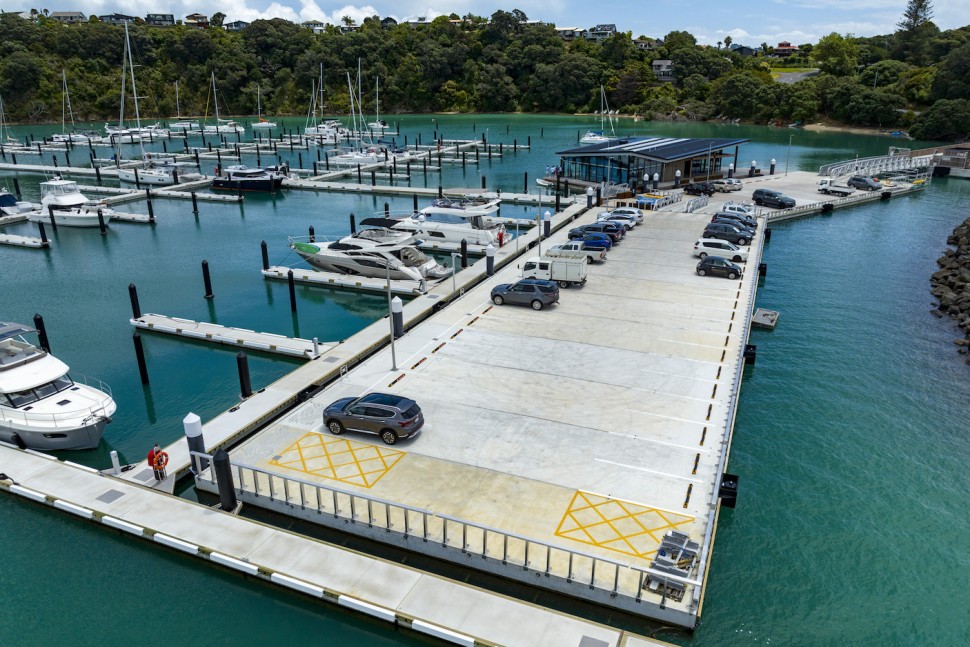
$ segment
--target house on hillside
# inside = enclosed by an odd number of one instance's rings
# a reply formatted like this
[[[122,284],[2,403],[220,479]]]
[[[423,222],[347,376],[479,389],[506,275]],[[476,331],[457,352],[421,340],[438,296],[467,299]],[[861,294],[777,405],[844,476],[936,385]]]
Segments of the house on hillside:
[[[753,48],[748,46],[732,44],[730,50],[744,57],[750,57],[758,55],[760,51],[760,48]]]
[[[554,29],[559,37],[566,41],[571,41],[580,38],[588,38],[588,31],[578,27],[568,27],[558,28]]]
[[[665,82],[673,82],[675,79],[673,72],[673,61],[670,59],[656,59],[652,61],[651,67],[654,74],[658,81]]]
[[[119,25],[129,23],[133,23],[137,18],[133,16],[124,15],[124,14],[113,13],[111,14],[98,16],[98,19],[102,22],[109,24],[114,24]]]
[[[175,24],[174,14],[163,14],[156,13],[152,14],[147,14],[145,21],[148,25],[160,27],[167,27],[176,25]]]
[[[347,33],[359,31],[360,26],[354,22],[349,24],[345,23],[341,23],[339,26],[341,33]]]
[[[799,49],[798,46],[793,46],[789,41],[778,42],[780,43],[774,48],[774,55],[781,57],[785,57],[799,53]]]
[[[64,23],[79,23],[87,21],[87,17],[82,12],[52,12],[48,15],[48,19]]]
[[[185,16],[183,23],[188,27],[202,29],[209,29],[209,20],[207,15],[196,13]]]
[[[433,22],[429,20],[424,16],[420,16],[413,20],[404,21],[403,25],[404,24],[408,25],[410,28],[414,29],[421,26],[428,26]]]
[[[663,41],[659,39],[647,38],[639,38],[633,41],[636,48],[641,51],[653,51],[659,48],[663,45]]]
[[[615,24],[600,24],[588,30],[588,35],[587,39],[593,41],[603,41],[617,34],[617,30]]]
[[[224,30],[232,32],[239,32],[248,27],[249,27],[250,23],[244,21],[238,20],[227,23],[223,25]]]
[[[398,25],[398,23],[395,19],[390,17],[382,18],[380,22],[382,29],[392,29]]]

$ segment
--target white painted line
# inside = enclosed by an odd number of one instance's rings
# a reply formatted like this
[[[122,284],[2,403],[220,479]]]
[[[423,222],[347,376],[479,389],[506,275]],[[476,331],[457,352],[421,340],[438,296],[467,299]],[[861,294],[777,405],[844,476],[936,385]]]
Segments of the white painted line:
[[[240,571],[250,575],[258,575],[258,568],[257,566],[232,557],[215,552],[210,553],[210,560],[214,562]]]
[[[273,573],[270,578],[273,582],[287,587],[319,598],[323,597],[324,593],[323,589],[288,576],[277,573]]]
[[[69,461],[64,461],[64,464],[95,474],[101,474],[98,470],[82,465]]]
[[[43,503],[47,502],[46,496],[39,492],[17,485],[9,485],[9,490],[14,493],[35,501]]]
[[[428,623],[418,620],[414,620],[411,625],[413,629],[419,632],[434,636],[443,640],[456,644],[474,647],[475,643],[474,639],[468,636]]]
[[[171,547],[186,553],[194,555],[198,553],[198,546],[157,532],[154,536],[154,541],[163,545]]]
[[[396,614],[392,611],[348,596],[340,595],[337,601],[338,605],[346,607],[387,621],[392,623],[396,622]]]
[[[125,531],[138,536],[142,536],[144,533],[144,529],[140,526],[109,516],[102,517],[102,522],[106,525]]]
[[[90,519],[93,518],[93,513],[90,509],[60,500],[54,500],[54,507],[71,513],[81,517]]]

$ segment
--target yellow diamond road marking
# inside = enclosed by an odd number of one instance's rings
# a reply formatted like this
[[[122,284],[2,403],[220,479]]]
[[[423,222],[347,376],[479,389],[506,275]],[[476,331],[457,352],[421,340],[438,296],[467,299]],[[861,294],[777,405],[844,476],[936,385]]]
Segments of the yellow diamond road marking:
[[[278,457],[270,461],[271,465],[341,482],[369,488],[373,486],[406,454],[402,451],[360,443],[345,439],[326,436],[311,431],[279,453]]]
[[[693,522],[695,518],[585,492],[576,491],[554,535],[647,560],[653,559],[665,532]]]

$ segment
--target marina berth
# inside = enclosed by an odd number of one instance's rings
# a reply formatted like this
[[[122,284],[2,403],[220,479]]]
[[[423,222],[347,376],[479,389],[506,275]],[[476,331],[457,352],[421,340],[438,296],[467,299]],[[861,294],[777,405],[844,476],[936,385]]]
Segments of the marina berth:
[[[212,188],[217,189],[262,192],[274,192],[279,190],[286,175],[278,171],[269,171],[259,168],[253,168],[242,165],[232,165],[221,171],[212,181]]]
[[[40,183],[41,197],[41,208],[28,213],[27,218],[32,222],[49,222],[52,216],[57,225],[73,227],[100,227],[99,217],[106,225],[114,215],[114,211],[105,205],[93,203],[80,192],[76,182],[58,178]]]
[[[0,322],[0,440],[21,447],[44,450],[65,450],[92,449],[98,446],[105,428],[117,408],[108,387],[96,380],[91,380],[96,386],[75,382],[68,373],[69,367],[45,350],[28,342],[23,336],[38,331],[16,323]]]

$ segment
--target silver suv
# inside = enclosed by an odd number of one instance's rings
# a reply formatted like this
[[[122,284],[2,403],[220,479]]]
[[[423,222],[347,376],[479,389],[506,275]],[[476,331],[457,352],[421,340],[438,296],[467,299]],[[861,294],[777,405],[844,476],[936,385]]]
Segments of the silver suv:
[[[339,399],[328,406],[323,413],[324,424],[332,434],[338,435],[347,430],[378,434],[384,443],[392,445],[399,440],[418,434],[424,423],[422,411],[416,402],[402,396],[383,393],[370,393],[358,398],[348,397]]]
[[[882,189],[882,184],[872,178],[863,176],[853,176],[847,181],[847,185],[859,189],[871,191]]]

